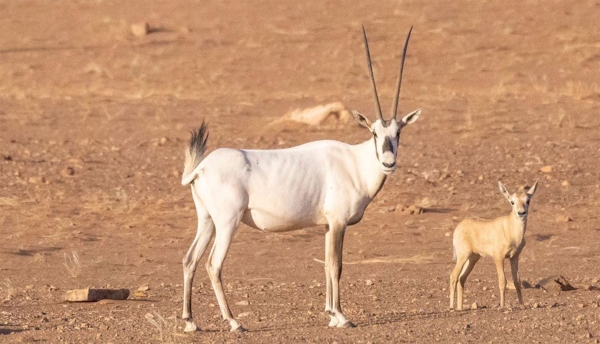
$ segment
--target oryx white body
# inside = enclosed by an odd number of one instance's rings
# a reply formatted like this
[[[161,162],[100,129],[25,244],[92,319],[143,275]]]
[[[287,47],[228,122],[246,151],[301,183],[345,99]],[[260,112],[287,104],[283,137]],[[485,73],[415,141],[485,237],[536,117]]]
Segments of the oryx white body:
[[[463,297],[465,281],[475,265],[482,256],[491,256],[494,260],[497,271],[500,296],[500,308],[504,307],[505,299],[506,279],[504,273],[504,259],[510,259],[512,275],[519,303],[523,304],[520,279],[518,272],[518,263],[520,255],[525,245],[525,234],[527,223],[529,204],[537,188],[537,181],[531,188],[523,187],[518,193],[510,194],[502,183],[498,182],[500,190],[512,206],[511,213],[491,220],[467,218],[458,224],[453,234],[453,247],[456,264],[450,276],[450,308],[454,308],[455,290],[457,295],[456,309],[463,310]]]
[[[224,319],[229,322],[232,331],[244,329],[233,317],[226,301],[221,282],[221,269],[231,241],[240,223],[265,231],[275,232],[288,231],[318,225],[326,225],[325,244],[326,298],[325,309],[331,319],[329,327],[350,327],[354,325],[346,319],[341,310],[339,296],[339,281],[342,269],[342,251],[344,234],[347,226],[359,222],[366,208],[383,185],[387,175],[395,170],[401,128],[419,118],[420,110],[416,110],[397,122],[395,112],[399,95],[399,87],[392,119],[384,120],[379,109],[379,119],[373,123],[361,114],[352,112],[358,122],[372,132],[372,138],[360,144],[352,145],[336,141],[317,141],[291,148],[275,150],[242,150],[221,148],[204,157],[207,138],[207,132],[204,124],[193,134],[186,155],[182,184],[190,184],[198,216],[198,230],[192,245],[183,259],[184,271],[184,294],[182,318],[186,320],[185,332],[198,329],[191,318],[191,290],[193,277],[199,260],[214,235],[215,240],[206,263],[206,267]],[[399,73],[399,86],[402,72],[402,68]]]
[[[273,150],[254,150],[218,149],[204,159],[189,177],[198,177],[193,186],[194,193],[201,199],[211,200],[204,205],[211,214],[230,213],[235,210],[238,220],[254,228],[272,232],[293,230],[316,225],[325,225],[334,220],[352,224],[359,221],[365,209],[382,184],[385,176],[373,152],[374,144],[373,139],[355,146],[336,141],[318,141],[287,149]]]

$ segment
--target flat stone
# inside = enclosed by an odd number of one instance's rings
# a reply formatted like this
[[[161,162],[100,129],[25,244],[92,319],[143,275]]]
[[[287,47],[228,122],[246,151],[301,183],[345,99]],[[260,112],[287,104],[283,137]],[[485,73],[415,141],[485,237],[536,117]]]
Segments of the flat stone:
[[[65,297],[65,301],[74,302],[93,302],[105,299],[120,300],[124,300],[128,298],[130,291],[127,289],[95,289],[88,288],[84,289],[76,289],[67,291]]]

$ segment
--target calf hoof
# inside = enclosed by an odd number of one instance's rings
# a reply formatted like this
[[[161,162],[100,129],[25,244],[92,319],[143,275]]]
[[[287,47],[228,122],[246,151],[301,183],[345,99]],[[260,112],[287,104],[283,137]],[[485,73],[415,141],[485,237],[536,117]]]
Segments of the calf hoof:
[[[338,328],[354,328],[357,326],[350,321],[346,321],[346,322],[337,325]]]
[[[186,321],[186,325],[184,329],[184,332],[187,333],[199,331],[198,327],[194,324],[196,323],[190,321]]]

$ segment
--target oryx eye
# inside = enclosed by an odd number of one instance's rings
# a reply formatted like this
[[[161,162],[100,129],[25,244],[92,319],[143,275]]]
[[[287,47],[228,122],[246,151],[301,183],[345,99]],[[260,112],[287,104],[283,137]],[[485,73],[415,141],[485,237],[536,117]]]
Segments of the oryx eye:
[[[401,136],[400,135],[400,130],[398,130],[396,134],[397,137]]]
[[[510,201],[511,205],[514,205],[514,201]]]

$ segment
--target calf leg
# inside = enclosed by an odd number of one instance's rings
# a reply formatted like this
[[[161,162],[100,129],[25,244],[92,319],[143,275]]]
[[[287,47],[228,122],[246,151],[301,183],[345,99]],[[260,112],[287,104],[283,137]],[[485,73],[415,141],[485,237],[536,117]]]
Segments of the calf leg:
[[[456,294],[456,289],[459,276],[469,256],[469,253],[458,253],[457,251],[456,263],[454,268],[450,276],[450,287],[449,285],[450,293],[450,308],[453,309],[454,307],[454,298]],[[461,310],[463,309],[462,300],[462,293],[457,296],[457,300],[456,309]]]
[[[504,309],[505,301],[506,279],[504,273],[504,258],[502,257],[496,257],[494,258],[495,262],[498,276],[498,281],[500,297],[500,307]]]
[[[517,255],[515,256],[514,256],[510,259],[512,276],[518,299],[519,304],[523,304],[523,300],[521,290],[521,282],[518,271],[518,264],[519,256]]]
[[[465,283],[467,278],[480,258],[480,256],[476,254],[472,253],[468,258],[460,274],[457,288],[458,300],[458,304],[462,304]]]

